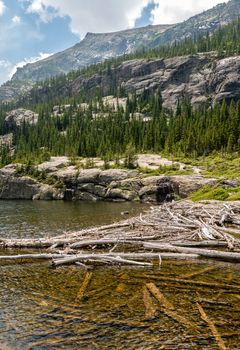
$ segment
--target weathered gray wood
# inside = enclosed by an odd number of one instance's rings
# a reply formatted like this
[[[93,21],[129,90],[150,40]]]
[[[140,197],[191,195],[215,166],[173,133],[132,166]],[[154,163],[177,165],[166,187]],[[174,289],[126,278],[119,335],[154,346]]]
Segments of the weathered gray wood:
[[[168,244],[161,244],[149,242],[150,243],[144,243],[144,248],[149,249],[157,250],[161,252],[170,252],[177,253],[192,254],[196,254],[202,257],[209,258],[218,259],[226,261],[235,262],[240,262],[240,253],[228,252],[213,250],[211,250],[196,248],[183,247],[175,246]]]
[[[206,240],[202,241],[175,241],[171,242],[171,245],[175,246],[186,247],[223,247],[227,248],[228,247],[228,243],[226,241],[214,240]],[[150,241],[149,243],[151,243]]]
[[[85,254],[69,256],[66,257],[61,259],[55,260],[52,263],[53,266],[56,266],[72,264],[79,261],[97,260],[102,261],[106,261],[108,258],[109,260],[113,258],[119,257],[123,259],[130,259],[135,260],[133,259],[142,260],[150,260],[159,259],[159,253],[112,253],[108,254]],[[180,254],[165,253],[161,254],[161,259],[196,259],[200,256],[199,255],[193,254]]]
[[[65,258],[69,255],[63,254],[24,254],[20,255],[15,255],[1,256],[0,254],[0,261],[7,260],[14,260],[31,259],[42,259],[46,260],[57,259]]]
[[[94,239],[96,240],[85,240],[74,243],[70,245],[70,248],[74,249],[85,248],[83,247],[94,246],[100,246],[109,245],[122,244],[141,245],[143,245],[143,241],[123,239],[102,239],[98,240]]]

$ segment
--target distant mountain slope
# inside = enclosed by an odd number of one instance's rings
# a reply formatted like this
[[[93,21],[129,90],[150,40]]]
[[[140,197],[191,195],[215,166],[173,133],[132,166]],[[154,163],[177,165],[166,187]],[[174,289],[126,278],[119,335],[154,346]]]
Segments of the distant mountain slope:
[[[135,92],[140,95],[143,90],[151,95],[160,89],[164,100],[164,105],[172,109],[176,108],[178,100],[188,96],[193,104],[210,103],[215,100],[225,100],[240,99],[240,18],[238,20],[218,29],[210,36],[204,36],[197,39],[189,39],[171,46],[161,46],[153,50],[139,52],[110,61],[88,67],[83,70],[78,70],[63,76],[52,78],[37,85],[17,102],[19,107],[31,104],[45,103],[56,104],[62,99],[81,98],[87,99],[100,94],[103,95],[126,96],[128,92]]]
[[[36,81],[44,80],[50,77],[67,73],[72,70],[101,62],[107,59],[112,58],[133,52],[137,49],[143,47],[147,47],[158,35],[171,27],[168,25],[157,25],[155,26],[151,26],[111,33],[101,33],[97,34],[93,33],[88,33],[82,41],[74,46],[62,52],[53,55],[45,59],[32,64],[28,64],[22,68],[19,68],[13,77],[11,81],[23,81],[27,80]]]
[[[200,36],[214,31],[221,25],[226,25],[239,18],[240,14],[240,0],[232,0],[228,2],[220,4],[216,6],[211,9],[192,17],[185,21],[174,26],[163,33],[150,43],[150,47],[155,47],[159,45],[169,44],[174,42],[183,40],[187,38],[199,37]]]
[[[152,48],[182,40],[188,38],[199,36],[212,32],[221,25],[230,23],[240,16],[240,0],[232,0],[227,3],[221,4],[211,9],[193,17],[182,23],[175,25],[163,25],[151,26],[112,33],[106,33],[100,34],[88,33],[84,39],[73,47],[51,56],[44,60],[19,68],[11,80],[0,87],[0,101],[12,100],[25,92],[31,88],[34,82],[41,81],[56,76],[67,73],[72,70],[77,69],[101,62],[107,59],[116,57],[133,52],[142,47],[148,48]]]

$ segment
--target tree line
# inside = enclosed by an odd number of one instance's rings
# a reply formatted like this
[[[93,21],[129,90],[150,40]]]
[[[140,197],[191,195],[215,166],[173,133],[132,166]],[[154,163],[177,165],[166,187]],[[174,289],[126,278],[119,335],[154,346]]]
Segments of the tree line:
[[[240,102],[233,102],[229,105],[224,101],[220,104],[209,107],[204,106],[193,109],[187,98],[179,103],[176,111],[170,115],[162,106],[162,100],[160,91],[153,96],[146,92],[139,96],[134,95],[127,99],[126,108],[119,106],[116,112],[110,107],[102,104],[92,105],[86,111],[80,108],[67,110],[60,116],[54,118],[50,109],[41,112],[38,123],[34,125],[23,123],[20,128],[10,128],[7,132],[13,132],[14,136],[15,153],[11,158],[4,147],[2,151],[2,163],[13,161],[19,162],[42,160],[51,155],[66,155],[70,157],[99,157],[111,159],[116,159],[125,154],[130,146],[137,152],[164,152],[168,154],[181,155],[196,157],[202,155],[207,155],[214,151],[233,152],[240,152]]]

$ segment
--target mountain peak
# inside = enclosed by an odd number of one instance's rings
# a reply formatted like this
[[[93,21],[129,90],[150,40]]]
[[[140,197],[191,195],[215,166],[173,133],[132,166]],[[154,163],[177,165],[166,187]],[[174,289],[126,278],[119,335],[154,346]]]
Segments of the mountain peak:
[[[102,62],[106,60],[134,52],[138,49],[144,47],[148,49],[157,47],[163,45],[169,44],[189,38],[201,36],[207,33],[213,32],[221,25],[225,25],[237,19],[240,15],[240,0],[231,0],[231,1],[220,4],[211,9],[194,16],[184,22],[173,25],[152,25],[140,28],[127,29],[122,31],[107,33],[96,33],[88,32],[82,41],[81,41],[74,46],[62,52],[53,55],[46,59],[25,66],[17,71],[10,81],[0,88],[0,100],[4,100],[10,96],[14,96],[22,92],[15,86],[23,84],[27,88],[30,82],[45,80],[54,76],[65,74],[73,70],[77,70],[90,65]]]

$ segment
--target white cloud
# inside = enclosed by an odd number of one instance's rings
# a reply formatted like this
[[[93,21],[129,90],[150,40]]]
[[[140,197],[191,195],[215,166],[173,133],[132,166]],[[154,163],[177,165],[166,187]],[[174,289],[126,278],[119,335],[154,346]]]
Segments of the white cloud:
[[[15,16],[12,18],[12,22],[15,24],[20,24],[21,22],[21,18],[19,16]]]
[[[107,32],[120,30],[134,27],[136,19],[140,17],[143,9],[151,0],[87,0],[31,0],[31,3],[28,8],[28,12],[33,12],[38,14],[43,22],[51,21],[56,16],[69,16],[70,20],[70,24],[72,32],[76,33],[82,38],[88,31],[93,32]]]
[[[9,78],[10,73],[13,67],[12,66],[11,62],[10,62],[6,60],[0,60],[0,85],[4,82],[8,80]]]
[[[182,1],[172,0],[154,0],[154,2],[157,6],[155,8],[152,13],[153,17],[153,24],[167,24],[177,23],[187,19],[192,16],[210,8],[220,3],[227,2],[223,0],[186,0]]]
[[[40,52],[38,56],[27,58],[17,63],[16,65],[12,66],[12,68],[10,72],[9,77],[10,78],[16,73],[17,69],[17,68],[21,68],[30,63],[34,63],[40,60],[46,59],[47,58],[53,54],[45,53]]]
[[[25,66],[26,64],[30,63],[34,63],[38,61],[46,58],[50,56],[52,54],[46,53],[44,53],[40,52],[38,56],[34,57],[26,58],[16,64],[11,63],[10,61],[4,60],[0,60],[0,85],[12,78],[12,76],[16,73],[17,69],[17,68],[21,68]]]
[[[5,6],[3,1],[1,0],[0,1],[0,17],[4,12],[6,7]]]

